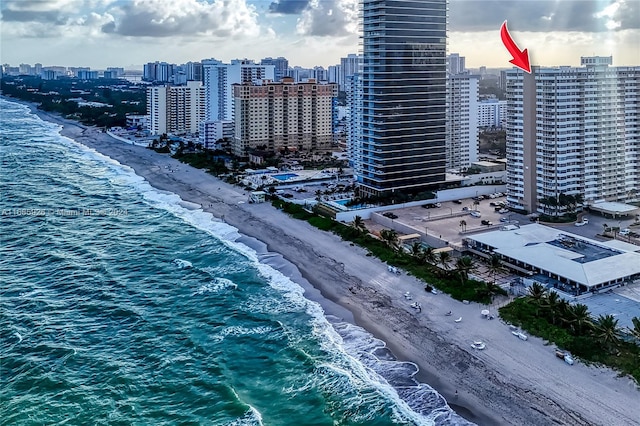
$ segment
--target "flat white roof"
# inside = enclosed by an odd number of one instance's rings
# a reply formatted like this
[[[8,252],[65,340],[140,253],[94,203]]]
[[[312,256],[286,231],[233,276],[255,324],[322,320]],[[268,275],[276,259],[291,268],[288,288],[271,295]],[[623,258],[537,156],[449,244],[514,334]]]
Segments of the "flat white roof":
[[[638,207],[631,205],[623,203],[615,202],[597,202],[590,206],[590,208],[600,211],[603,211],[609,213],[616,213],[621,214],[625,213],[630,213],[638,209]]]
[[[626,278],[633,275],[640,274],[640,255],[637,251],[637,246],[609,242],[604,243],[542,225],[538,224],[531,224],[513,230],[495,231],[471,236],[467,239],[484,244],[493,248],[495,252],[537,268],[587,286],[593,286],[613,280]],[[565,238],[570,244],[564,246],[559,242]]]

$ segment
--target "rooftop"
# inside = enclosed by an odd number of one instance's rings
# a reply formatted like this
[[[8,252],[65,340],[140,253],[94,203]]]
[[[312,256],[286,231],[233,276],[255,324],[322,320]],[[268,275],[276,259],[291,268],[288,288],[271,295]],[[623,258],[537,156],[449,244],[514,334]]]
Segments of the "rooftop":
[[[505,256],[589,287],[619,279],[623,279],[640,274],[640,254],[635,246],[600,242],[538,224],[530,224],[517,229],[496,231],[471,236],[467,238],[494,248],[495,252]]]

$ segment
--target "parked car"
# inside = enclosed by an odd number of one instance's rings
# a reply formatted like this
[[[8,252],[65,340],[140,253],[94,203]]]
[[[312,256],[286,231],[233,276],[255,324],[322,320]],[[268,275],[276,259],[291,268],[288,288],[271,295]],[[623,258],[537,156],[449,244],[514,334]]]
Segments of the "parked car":
[[[481,223],[483,225],[485,225],[490,226],[494,224],[491,221],[487,220],[482,220]]]
[[[465,207],[467,206],[463,207],[462,206],[462,211],[469,211],[469,207]]]
[[[393,213],[389,212],[386,212],[382,214],[384,216],[391,219],[396,219],[399,217]]]
[[[462,204],[462,201],[460,200],[453,200],[453,203],[458,204]]]
[[[509,210],[505,208],[503,208],[497,211],[502,214],[510,212],[509,211]]]
[[[587,218],[583,218],[582,220],[583,221],[577,222],[573,225],[578,226],[583,226],[589,223],[588,219]]]
[[[619,235],[621,236],[625,236],[630,235],[631,231],[629,228],[625,228],[625,229],[620,230]]]
[[[481,213],[477,211],[471,211],[470,214],[472,217],[479,218],[481,217]]]
[[[505,217],[501,217],[500,219],[501,220],[499,221],[504,223],[509,221],[509,219]]]

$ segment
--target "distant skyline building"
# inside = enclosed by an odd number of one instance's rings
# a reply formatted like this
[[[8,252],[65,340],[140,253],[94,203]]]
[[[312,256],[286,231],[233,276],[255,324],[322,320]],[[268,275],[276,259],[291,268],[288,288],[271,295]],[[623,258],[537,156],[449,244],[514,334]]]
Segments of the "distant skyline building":
[[[478,126],[482,128],[492,127],[501,128],[506,125],[507,102],[506,100],[490,99],[479,101],[478,106]]]
[[[201,82],[191,81],[183,86],[152,86],[147,89],[147,102],[148,128],[153,135],[160,135],[165,133],[178,135],[188,133],[197,133],[200,122],[204,121],[204,110],[205,92]]]
[[[447,56],[447,69],[450,74],[460,74],[466,72],[465,63],[465,57],[461,57],[458,53],[452,53]]]
[[[612,201],[637,201],[640,187],[640,104],[638,100],[640,92],[640,67],[611,67],[612,57],[581,57],[582,67],[555,67],[551,68],[533,67],[533,74],[525,74],[516,68],[507,72],[507,200],[511,206],[531,212],[549,213],[555,211],[562,213],[563,207],[555,208],[561,194],[582,196],[587,205],[601,200]],[[549,203],[549,197],[555,200]]]
[[[361,195],[378,195],[395,191],[418,192],[432,188],[445,180],[446,154],[445,150],[446,128],[446,70],[447,0],[364,0],[360,3],[363,46],[363,60],[362,83],[363,90],[362,125],[362,162],[356,170],[357,182]]]
[[[264,80],[259,84],[237,84],[233,87],[236,107],[234,140],[232,145],[233,155],[244,157],[256,149],[274,152],[286,149],[293,151],[309,151],[320,152],[330,150],[333,142],[332,121],[332,99],[337,96],[337,84],[322,84],[312,79],[305,83],[295,82],[289,77],[280,82]]]
[[[253,60],[245,59],[233,59],[229,65],[215,59],[203,60],[204,85],[206,94],[206,109],[205,116],[207,121],[226,120],[233,121],[234,113],[234,98],[233,85],[238,84],[251,83],[257,80],[267,79],[274,80],[275,70],[275,65],[264,65],[256,64]]]
[[[447,82],[447,127],[446,150],[446,166],[447,170],[463,171],[469,168],[473,162],[478,161],[478,140],[479,84],[480,76],[466,73],[462,74],[449,74]]]
[[[274,65],[274,81],[278,82],[288,75],[289,66],[289,62],[286,58],[282,57],[272,58],[273,57],[268,57],[261,60],[260,65]]]
[[[345,89],[348,85],[348,78],[362,71],[362,67],[363,59],[362,55],[358,54],[348,54],[347,57],[341,59],[339,71],[339,83],[341,91],[345,91]]]

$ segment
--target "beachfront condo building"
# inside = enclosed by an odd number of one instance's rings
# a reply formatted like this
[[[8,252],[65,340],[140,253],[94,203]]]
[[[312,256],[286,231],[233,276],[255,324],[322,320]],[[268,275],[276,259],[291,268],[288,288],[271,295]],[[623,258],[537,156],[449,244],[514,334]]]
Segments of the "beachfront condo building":
[[[447,118],[446,157],[446,168],[459,173],[471,167],[472,163],[478,161],[478,152],[479,82],[480,76],[467,73],[449,74],[447,80]]]
[[[290,77],[285,77],[282,82],[266,81],[234,85],[235,109],[235,135],[232,146],[233,154],[242,157],[248,156],[251,150],[257,149],[272,152],[284,150],[297,151],[330,151],[333,142],[332,121],[332,101],[337,96],[338,84],[319,83],[312,79],[307,82],[297,83]]]
[[[394,192],[417,192],[434,187],[445,180],[446,153],[445,149],[446,129],[446,79],[447,0],[362,0],[360,6],[363,62],[362,77],[362,138],[360,142],[361,162],[355,172],[360,193],[364,195],[379,195]]]
[[[195,134],[198,130],[199,123],[204,120],[204,109],[205,91],[200,81],[189,81],[185,86],[152,86],[147,89],[147,102],[148,128],[153,135],[172,134],[178,135],[190,133]]]
[[[563,207],[557,205],[561,194],[582,197],[585,204],[589,205],[601,200],[612,201],[637,201],[640,185],[640,67],[612,67],[612,57],[582,57],[580,67],[565,66],[548,68],[534,67],[531,75],[515,69],[506,72],[507,100],[507,200],[511,206],[530,212],[562,213]]]

